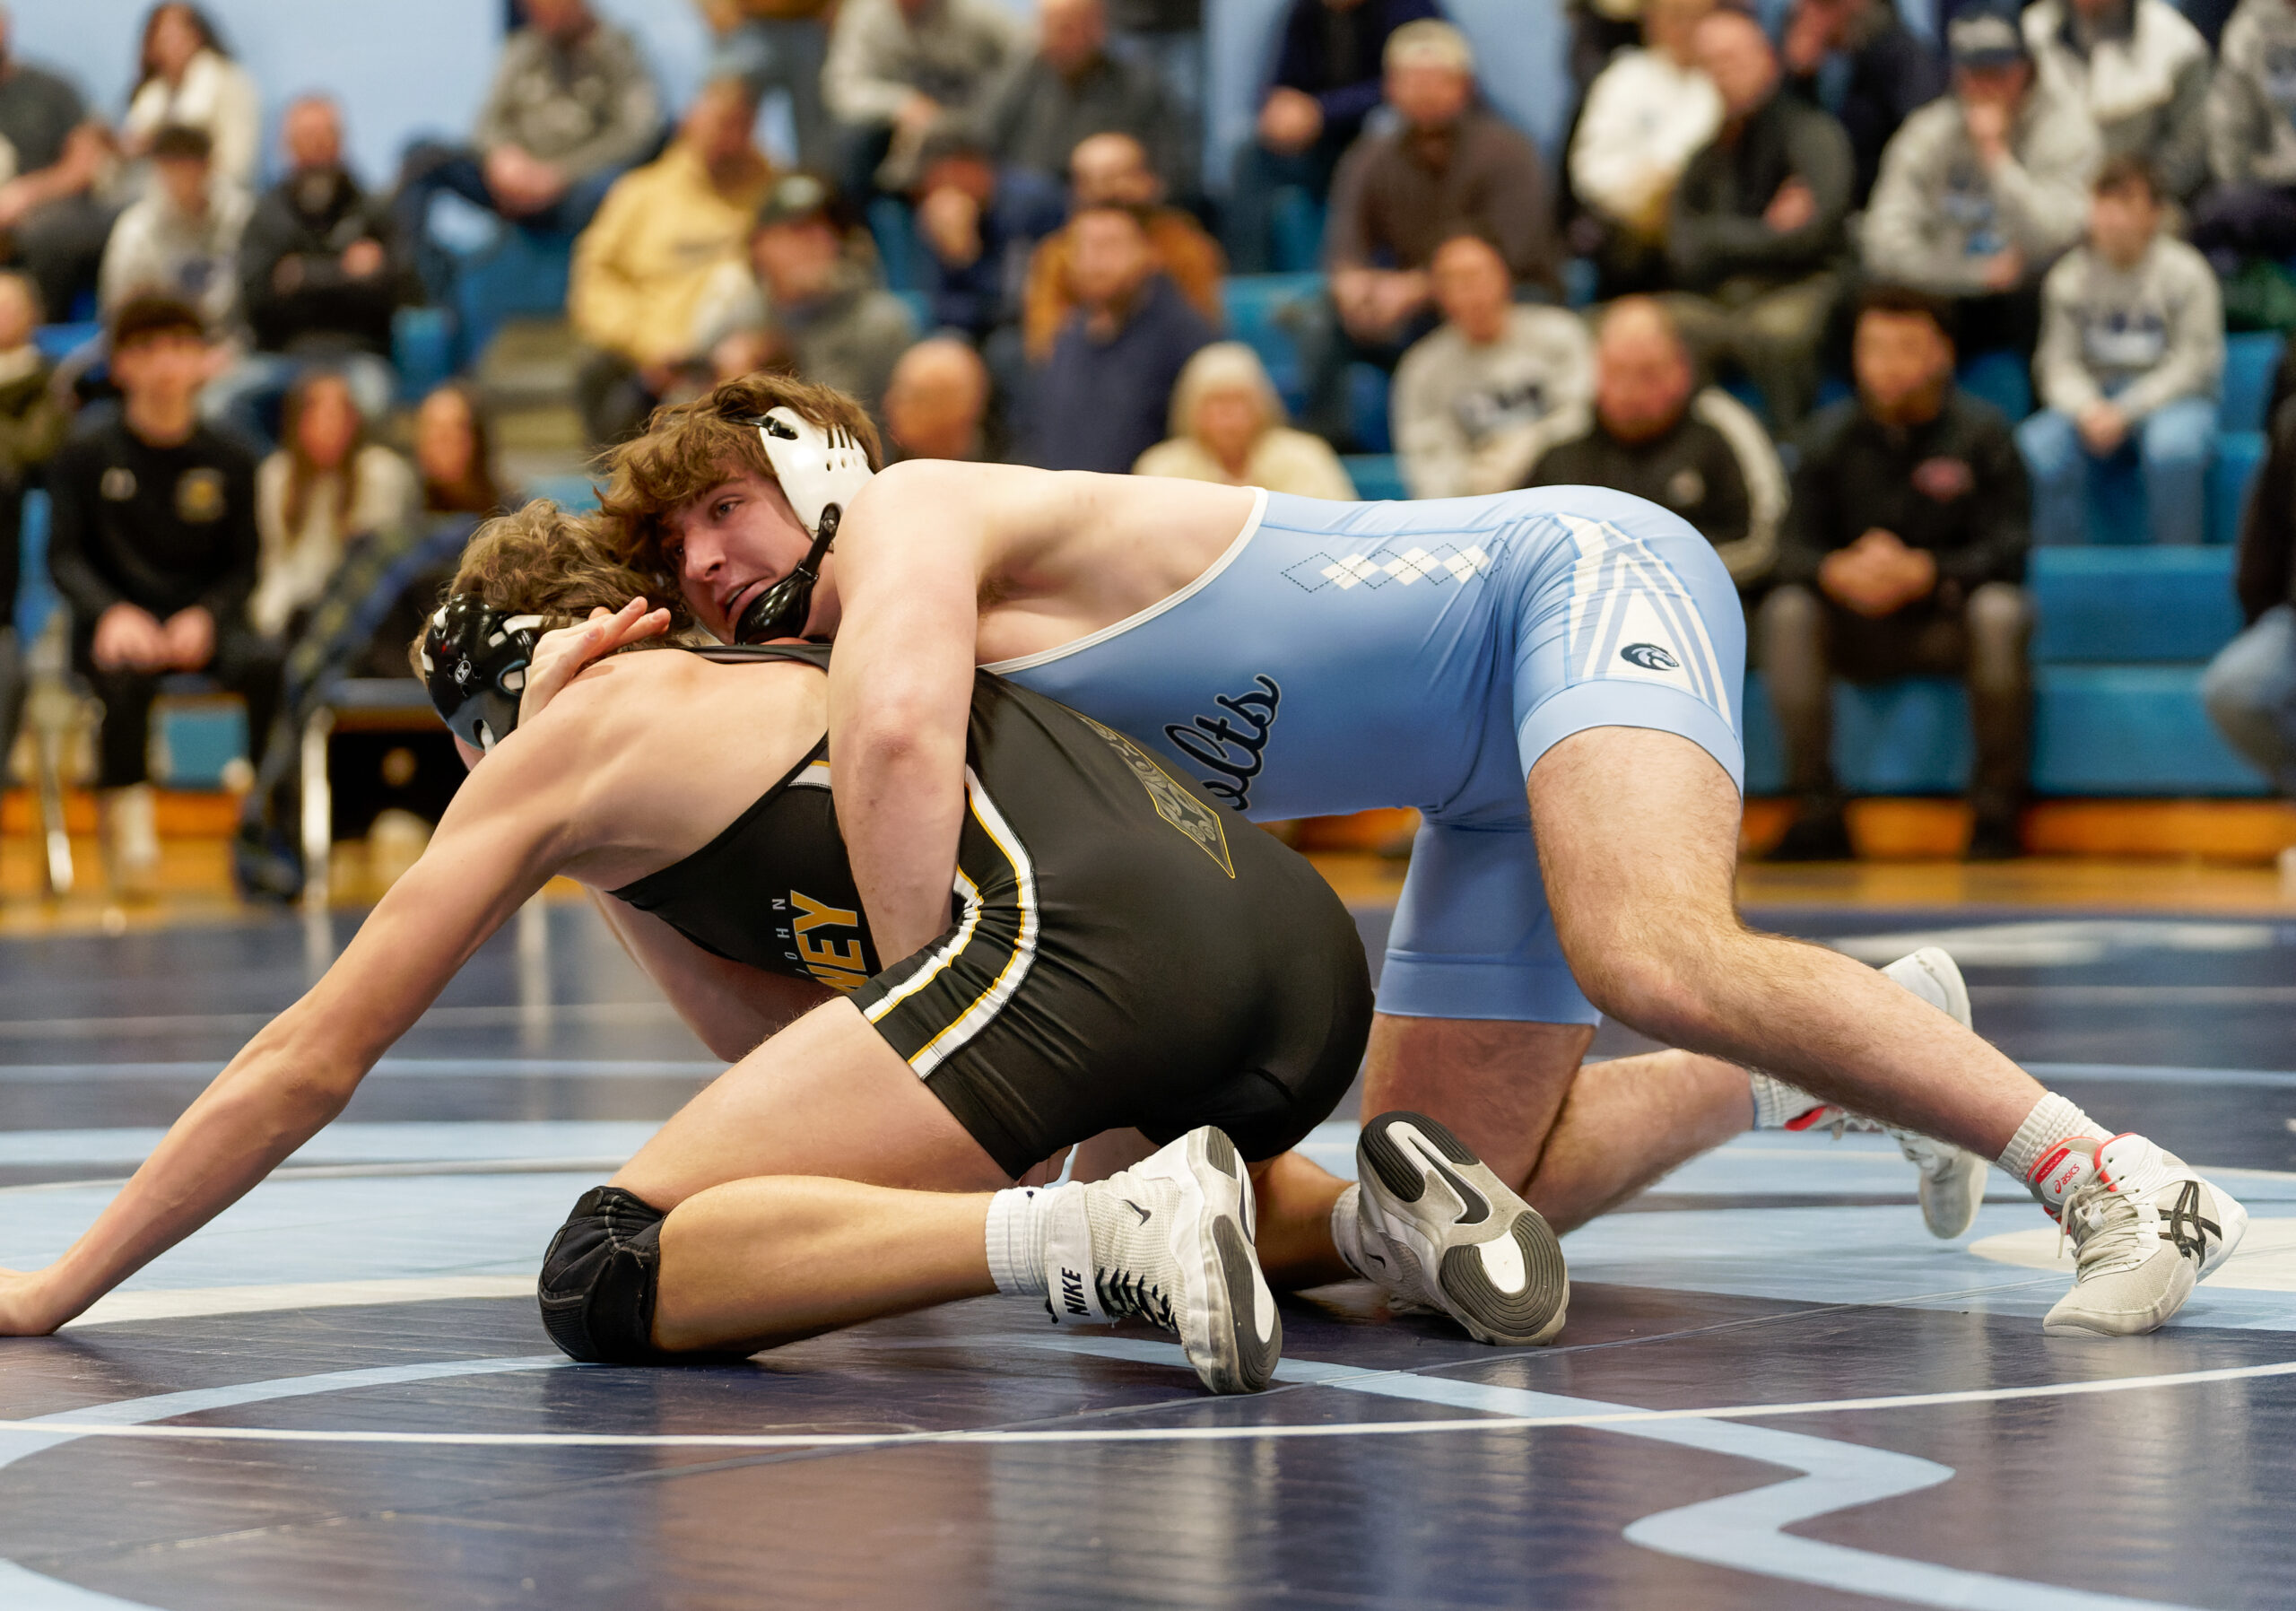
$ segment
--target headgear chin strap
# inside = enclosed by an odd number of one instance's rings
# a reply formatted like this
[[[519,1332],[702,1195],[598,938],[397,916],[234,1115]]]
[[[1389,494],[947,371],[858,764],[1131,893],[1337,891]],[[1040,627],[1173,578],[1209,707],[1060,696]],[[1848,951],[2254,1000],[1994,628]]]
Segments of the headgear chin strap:
[[[804,561],[788,575],[762,591],[744,610],[733,632],[737,644],[801,636],[807,620],[822,557],[830,550],[845,508],[872,477],[865,448],[848,430],[838,425],[818,426],[787,406],[735,422],[757,427],[769,461],[795,514],[814,539]]]
[[[483,751],[490,751],[515,728],[534,647],[544,628],[544,617],[536,614],[509,615],[489,606],[474,594],[455,594],[433,614],[422,641],[420,660],[429,694],[435,708],[455,736]]]

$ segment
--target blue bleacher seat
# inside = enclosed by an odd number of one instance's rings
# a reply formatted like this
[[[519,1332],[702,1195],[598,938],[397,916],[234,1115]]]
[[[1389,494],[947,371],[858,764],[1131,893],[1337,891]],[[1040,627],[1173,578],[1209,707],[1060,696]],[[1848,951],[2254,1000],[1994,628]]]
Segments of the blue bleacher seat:
[[[599,501],[595,485],[587,475],[576,474],[533,476],[525,490],[528,498],[546,498],[569,510],[582,512],[596,509]]]
[[[2224,547],[2050,547],[2033,551],[2028,575],[2038,622],[2031,651],[2038,665],[2198,662],[2208,659],[2239,630],[2240,617],[2231,588],[2231,552]]]
[[[1935,794],[1956,792],[1965,785],[1970,755],[1966,700],[1958,681],[1923,677],[1870,686],[1837,683],[1834,692],[1833,760],[1840,784],[1852,794]],[[1783,746],[1760,674],[1748,674],[1744,727],[1747,792],[1755,795],[1780,793],[1786,782]]]
[[[2267,453],[2266,434],[2259,431],[2226,431],[2220,435],[2210,468],[2206,490],[2205,539],[2209,544],[2232,544],[2237,539],[2248,492]]]
[[[1350,364],[1347,375],[1348,428],[1356,446],[1365,454],[1386,454],[1392,450],[1389,407],[1390,379],[1387,372],[1372,364],[1360,362]]]
[[[2022,355],[2013,351],[2001,350],[1974,353],[1958,365],[1957,379],[1963,389],[1996,405],[2014,425],[2031,414],[2034,406],[2029,364]]]
[[[32,488],[24,494],[19,537],[21,576],[13,618],[20,645],[27,645],[38,638],[61,601],[53,586],[46,560],[49,512],[48,495],[44,488]]]
[[[2033,788],[2040,797],[2256,797],[2270,792],[2261,777],[2228,749],[2208,721],[2198,698],[2203,666],[2037,666]],[[1965,697],[1959,684],[1948,679],[1914,678],[1873,687],[1836,684],[1834,762],[1840,784],[1852,794],[1934,795],[1958,793],[1966,787],[1970,755]],[[1748,675],[1745,724],[1748,794],[1777,795],[1786,785],[1782,748],[1759,673]]]
[[[1279,187],[1274,194],[1271,218],[1271,261],[1278,273],[1306,273],[1317,270],[1321,262],[1326,209],[1306,191],[1294,186]]]
[[[2230,750],[2206,717],[2198,694],[2204,665],[2043,666],[2036,668],[2034,779],[2039,793],[2060,796],[2179,797],[2205,796],[2256,797],[2271,792],[2263,777]]]
[[[1367,455],[1344,456],[1342,462],[1355,487],[1360,500],[1368,501],[1405,500],[1409,495],[1401,473],[1398,460],[1392,454]]]
[[[502,229],[491,247],[460,262],[452,297],[458,327],[458,358],[465,364],[477,359],[504,320],[515,318],[555,316],[562,311],[566,300],[574,237],[512,226]]]
[[[2222,547],[2100,547],[2037,549],[2028,575],[2039,620],[2033,649],[2036,698],[2033,784],[2041,796],[2252,797],[2267,792],[2262,779],[2227,748],[2206,718],[2197,691],[2207,661],[2240,627],[2231,589],[2231,553]],[[1834,762],[1844,788],[1860,794],[1944,794],[1964,788],[1970,759],[1965,696],[1952,679],[1913,678],[1874,687],[1836,685]],[[1781,746],[1760,675],[1751,673],[1746,682],[1745,736],[1749,793],[1778,793],[1786,782]]]
[[[90,320],[82,322],[57,323],[41,326],[34,332],[33,344],[48,361],[57,362],[80,347],[101,335],[103,327],[100,322]]]
[[[2266,426],[2266,414],[2285,341],[2277,332],[2250,332],[2228,335],[2219,412],[2220,429],[2226,431],[2262,431]]]
[[[453,326],[447,309],[432,307],[406,307],[395,311],[392,328],[392,359],[399,378],[399,396],[402,402],[414,403],[450,378],[455,370]]]
[[[1283,316],[1286,308],[1323,294],[1324,278],[1318,273],[1231,276],[1222,285],[1225,320],[1230,336],[1252,347],[1266,367],[1287,407],[1296,414],[1305,402],[1304,381],[1296,340]]]
[[[1560,271],[1565,306],[1574,310],[1582,310],[1592,307],[1596,300],[1599,289],[1599,268],[1593,259],[1585,257],[1570,257],[1562,264]]]
[[[209,789],[222,788],[228,765],[248,754],[246,713],[238,698],[204,698],[187,703],[161,705],[154,714],[161,751],[166,761],[164,782],[175,788]]]
[[[891,196],[877,196],[869,203],[865,216],[879,257],[886,286],[896,291],[919,290],[925,285],[924,248],[917,231],[913,212],[905,202]]]
[[[930,299],[927,293],[920,290],[895,290],[891,292],[909,309],[914,327],[920,337],[932,335],[935,327]]]
[[[1726,372],[1719,380],[1720,388],[1744,406],[1773,434],[1777,434],[1769,414],[1767,402],[1757,385],[1742,371],[1733,369]]]

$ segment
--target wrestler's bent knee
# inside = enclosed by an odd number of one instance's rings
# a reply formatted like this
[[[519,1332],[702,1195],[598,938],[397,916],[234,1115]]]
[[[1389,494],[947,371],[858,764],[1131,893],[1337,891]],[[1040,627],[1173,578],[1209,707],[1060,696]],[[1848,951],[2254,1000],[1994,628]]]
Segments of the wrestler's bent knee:
[[[554,1237],[543,1263],[537,1292],[543,1322],[553,1343],[573,1359],[586,1363],[624,1364],[665,1363],[673,1357],[654,1345],[651,1335],[659,1276],[661,1225],[667,1215],[623,1189],[606,1185],[585,1193]]]

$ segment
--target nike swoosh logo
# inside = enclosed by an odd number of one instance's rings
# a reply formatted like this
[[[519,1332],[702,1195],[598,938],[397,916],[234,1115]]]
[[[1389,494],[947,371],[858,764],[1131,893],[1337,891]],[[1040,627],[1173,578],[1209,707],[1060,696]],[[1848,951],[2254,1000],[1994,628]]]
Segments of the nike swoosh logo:
[[[1130,1199],[1124,1199],[1126,1206],[1133,1209],[1144,1224],[1149,1222],[1152,1216],[1151,1212]]]
[[[1452,1170],[1441,1157],[1431,1151],[1422,1154],[1422,1163],[1432,1172],[1441,1177],[1465,1205],[1464,1210],[1454,1223],[1459,1224],[1479,1223],[1492,1217],[1489,1200]]]

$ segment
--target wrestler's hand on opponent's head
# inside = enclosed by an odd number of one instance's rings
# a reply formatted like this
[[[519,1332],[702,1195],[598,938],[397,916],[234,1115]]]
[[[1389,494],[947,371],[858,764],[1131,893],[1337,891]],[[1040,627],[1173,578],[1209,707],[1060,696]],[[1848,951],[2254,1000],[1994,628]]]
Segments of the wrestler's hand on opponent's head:
[[[519,724],[529,724],[577,675],[601,657],[628,645],[667,631],[671,617],[667,608],[648,609],[645,598],[634,598],[614,612],[595,607],[587,622],[544,633],[537,640],[519,705]]]
[[[73,1315],[71,1311],[58,1308],[47,1271],[19,1271],[0,1269],[0,1336],[42,1336],[50,1334]]]

